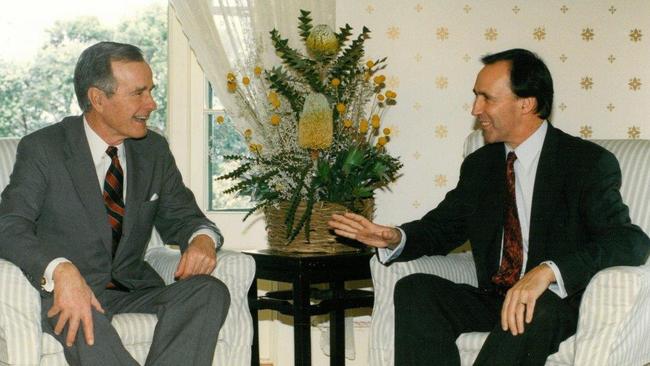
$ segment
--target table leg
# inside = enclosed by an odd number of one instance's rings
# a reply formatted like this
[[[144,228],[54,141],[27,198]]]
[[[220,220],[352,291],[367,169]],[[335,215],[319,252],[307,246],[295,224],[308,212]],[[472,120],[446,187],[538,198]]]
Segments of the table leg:
[[[345,322],[343,301],[344,297],[344,282],[340,281],[330,282],[330,289],[332,292],[332,298],[336,304],[334,310],[330,312],[330,366],[345,366]]]
[[[294,312],[293,316],[294,324],[294,366],[307,366],[311,365],[311,361],[310,312],[310,283],[301,275],[299,275],[293,282],[293,287],[292,291]]]
[[[259,355],[259,337],[258,314],[258,309],[257,302],[258,298],[257,293],[257,280],[253,278],[248,294],[248,302],[252,318],[253,326],[253,339],[251,353],[251,366],[259,366],[260,362]]]

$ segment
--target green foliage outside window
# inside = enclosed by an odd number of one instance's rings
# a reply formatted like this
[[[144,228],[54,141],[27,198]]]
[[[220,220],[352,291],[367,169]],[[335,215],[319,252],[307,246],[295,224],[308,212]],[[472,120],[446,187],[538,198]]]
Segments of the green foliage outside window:
[[[157,4],[146,8],[130,17],[123,20],[114,27],[105,26],[95,17],[80,17],[72,20],[58,21],[46,31],[47,37],[34,58],[26,62],[8,62],[0,59],[0,137],[7,136],[20,137],[50,124],[57,122],[67,115],[81,114],[75,98],[72,78],[77,59],[83,50],[96,42],[109,40],[134,44],[142,49],[153,71],[155,84],[154,97],[158,105],[158,109],[149,121],[149,126],[163,132],[166,123],[167,75],[167,7]]]

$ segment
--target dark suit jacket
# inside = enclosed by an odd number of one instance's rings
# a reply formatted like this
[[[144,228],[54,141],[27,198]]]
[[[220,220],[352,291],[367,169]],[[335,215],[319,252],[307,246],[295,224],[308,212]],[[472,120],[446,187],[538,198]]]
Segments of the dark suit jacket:
[[[596,272],[606,267],[618,265],[639,265],[644,262],[650,248],[650,240],[639,228],[630,222],[628,210],[620,195],[621,173],[615,156],[598,145],[569,135],[549,125],[539,161],[533,194],[527,268],[531,269],[546,260],[554,261],[560,269],[568,295],[580,295]],[[445,254],[470,239],[480,288],[492,290],[491,276],[498,270],[502,237],[505,185],[505,147],[503,142],[484,146],[466,158],[462,165],[459,183],[437,207],[420,219],[400,226],[406,233],[407,242],[398,260],[409,260],[424,255]]]
[[[58,123],[24,137],[19,143],[16,161],[10,182],[2,194],[0,205],[0,256],[19,266],[33,285],[40,290],[40,281],[47,265],[56,257],[65,257],[75,265],[96,294],[104,290],[108,282],[114,280],[131,290],[164,285],[162,279],[143,259],[154,225],[165,242],[178,244],[184,251],[192,234],[200,228],[208,228],[220,235],[213,223],[206,219],[196,204],[192,193],[185,187],[165,139],[151,130],[142,140],[127,139],[124,143],[127,159],[127,187],[123,233],[114,260],[111,254],[112,237],[99,183],[84,130],[82,117],[69,117]]]

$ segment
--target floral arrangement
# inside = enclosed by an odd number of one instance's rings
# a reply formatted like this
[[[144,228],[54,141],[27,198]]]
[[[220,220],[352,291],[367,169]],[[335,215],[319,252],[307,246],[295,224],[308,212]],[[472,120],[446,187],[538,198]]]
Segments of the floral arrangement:
[[[399,160],[386,152],[386,144],[391,140],[391,130],[383,126],[385,110],[396,103],[396,92],[386,89],[386,78],[378,72],[385,68],[385,58],[364,62],[364,43],[369,37],[370,31],[365,27],[357,37],[351,40],[352,28],[347,24],[336,32],[326,25],[313,26],[310,12],[302,10],[299,19],[300,36],[306,47],[307,56],[289,46],[276,29],[269,32],[276,52],[283,64],[265,71],[260,65],[252,67],[252,74],[247,75],[245,70],[238,77],[233,71],[227,75],[227,90],[233,94],[243,113],[242,117],[251,127],[241,131],[249,148],[249,154],[223,156],[225,160],[238,161],[238,168],[217,178],[236,180],[236,184],[224,192],[248,196],[256,203],[243,220],[254,212],[286,201],[290,203],[285,219],[287,241],[291,241],[304,228],[307,241],[313,207],[318,202],[333,202],[341,204],[356,212],[360,211],[361,201],[372,197],[375,190],[384,188],[398,177],[398,172],[402,165]],[[300,217],[296,217],[296,209],[301,202],[305,202],[306,208]]]

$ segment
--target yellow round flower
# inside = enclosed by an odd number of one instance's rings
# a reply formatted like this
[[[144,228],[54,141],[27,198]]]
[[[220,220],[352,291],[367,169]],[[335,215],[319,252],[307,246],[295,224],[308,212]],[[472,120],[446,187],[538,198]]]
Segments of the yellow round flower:
[[[343,122],[344,127],[346,128],[350,128],[352,126],[353,122],[353,121],[349,119],[345,119]]]
[[[385,92],[386,96],[387,97],[393,99],[395,99],[397,95],[394,91],[389,90]]]
[[[244,132],[244,136],[247,140],[251,138],[253,133],[254,132],[250,129],[246,129]]]
[[[232,93],[236,91],[237,87],[237,83],[233,81],[228,81],[227,84],[227,90]]]
[[[260,66],[256,66],[254,69],[254,73],[256,76],[260,76],[262,72],[262,68]]]
[[[331,85],[335,87],[339,86],[340,84],[340,80],[337,78],[335,78],[331,80]]]
[[[260,144],[255,144],[253,143],[249,145],[249,147],[250,151],[257,154],[260,154],[262,150],[262,145]]]
[[[380,125],[380,117],[376,114],[374,114],[371,119],[371,122],[372,126],[374,129],[378,129]]]
[[[250,78],[246,76],[245,75],[242,79],[242,83],[245,85],[249,85],[250,83]]]
[[[337,111],[340,113],[344,113],[346,109],[346,106],[342,103],[338,103],[336,106]]]
[[[268,96],[268,100],[271,105],[276,109],[280,107],[280,100],[276,92],[271,91]]]
[[[383,130],[383,134],[387,136],[390,135],[391,131],[390,128],[384,128]]]
[[[227,79],[230,83],[230,81],[234,81],[236,80],[236,76],[231,72],[230,71],[227,75]]]
[[[367,68],[369,68],[369,69],[373,67],[374,66],[374,62],[372,60],[368,60],[366,63]]]
[[[377,143],[380,146],[385,146],[388,141],[388,139],[384,136],[378,138]]]
[[[376,85],[380,85],[384,83],[386,79],[384,75],[378,75],[373,78],[373,80]]]
[[[383,101],[384,101],[385,97],[383,96],[385,95],[379,94],[378,93],[377,98],[380,102]]]
[[[218,124],[222,124],[224,121],[224,117],[220,115],[216,117],[216,121]]]
[[[362,133],[366,133],[368,130],[368,121],[365,119],[361,119],[359,123],[359,132]]]
[[[270,119],[271,124],[274,126],[276,126],[280,124],[281,119],[279,115],[275,114],[273,114]]]

